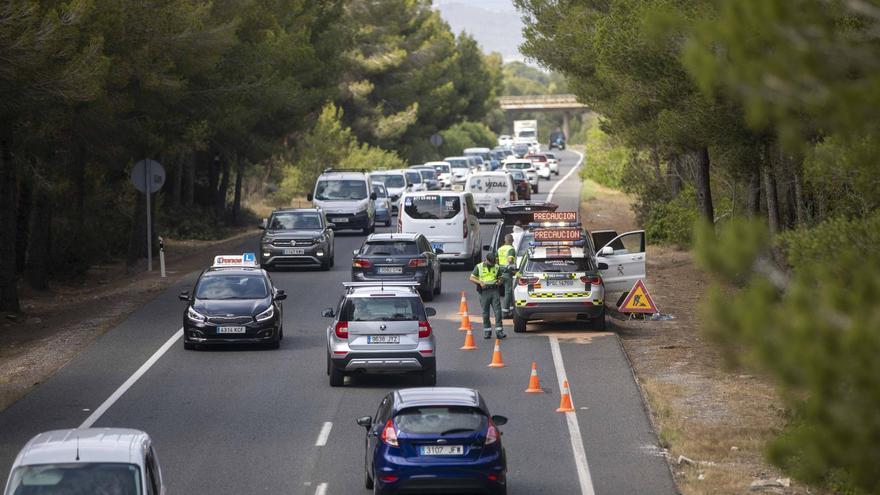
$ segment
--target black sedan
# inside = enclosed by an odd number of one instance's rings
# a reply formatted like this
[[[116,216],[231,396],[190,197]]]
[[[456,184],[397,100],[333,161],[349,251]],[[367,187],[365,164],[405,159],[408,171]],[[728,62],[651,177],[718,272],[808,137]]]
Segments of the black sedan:
[[[443,252],[433,250],[430,243],[424,235],[408,233],[382,233],[370,235],[361,247],[353,252],[354,256],[352,264],[352,281],[358,282],[389,281],[415,281],[420,283],[420,292],[424,300],[428,301],[441,292],[441,265],[437,255]]]
[[[201,344],[240,344],[244,343],[263,344],[277,349],[283,336],[282,300],[286,299],[285,292],[274,287],[266,272],[259,267],[231,266],[219,267],[215,266],[203,272],[198,279],[192,292],[186,291],[180,293],[179,298],[188,303],[183,316],[184,348],[190,350]]]

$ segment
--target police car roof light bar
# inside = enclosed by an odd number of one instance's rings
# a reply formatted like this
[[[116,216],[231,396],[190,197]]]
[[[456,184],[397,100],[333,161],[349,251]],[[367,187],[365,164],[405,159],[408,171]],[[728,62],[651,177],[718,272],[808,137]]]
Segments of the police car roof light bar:
[[[527,227],[534,228],[562,228],[581,227],[581,223],[576,221],[551,221],[547,222],[530,222]]]
[[[585,238],[580,240],[572,241],[530,241],[529,244],[530,247],[537,247],[560,246],[584,246],[586,242]]]
[[[382,289],[386,286],[391,287],[417,287],[421,285],[419,282],[403,281],[378,281],[376,282],[342,282],[342,285],[348,289],[362,287],[370,287]]]

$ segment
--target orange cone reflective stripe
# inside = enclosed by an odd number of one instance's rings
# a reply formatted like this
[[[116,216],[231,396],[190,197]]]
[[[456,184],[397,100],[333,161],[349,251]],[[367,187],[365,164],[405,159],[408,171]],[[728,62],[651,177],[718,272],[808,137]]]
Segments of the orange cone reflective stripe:
[[[544,389],[541,389],[537,372],[536,363],[532,362],[530,377],[528,388],[524,391],[527,393],[544,393]]]
[[[506,367],[503,361],[501,352],[500,347],[501,339],[496,339],[493,353],[492,362],[487,366],[493,368],[497,368]]]
[[[464,345],[459,350],[475,350],[479,348],[475,344],[475,342],[472,331],[471,329],[467,329],[467,333],[466,333]]]
[[[566,379],[563,383],[562,394],[560,403],[559,408],[556,409],[556,412],[574,412],[574,410],[570,394],[569,384]]]

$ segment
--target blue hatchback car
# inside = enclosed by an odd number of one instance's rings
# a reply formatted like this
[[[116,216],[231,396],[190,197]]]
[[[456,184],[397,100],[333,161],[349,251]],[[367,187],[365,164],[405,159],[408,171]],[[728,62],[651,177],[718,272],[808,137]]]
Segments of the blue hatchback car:
[[[507,473],[506,456],[498,427],[507,423],[507,418],[498,415],[490,416],[488,408],[478,391],[465,388],[409,388],[395,391],[384,398],[379,406],[375,417],[365,416],[358,419],[357,423],[366,429],[365,486],[376,494],[475,493],[502,495],[507,493]]]

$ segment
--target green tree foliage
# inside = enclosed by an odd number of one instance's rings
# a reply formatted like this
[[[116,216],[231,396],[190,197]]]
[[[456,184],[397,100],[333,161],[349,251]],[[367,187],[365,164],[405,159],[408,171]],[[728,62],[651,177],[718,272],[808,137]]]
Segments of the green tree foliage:
[[[492,148],[496,141],[497,137],[485,124],[473,122],[462,122],[451,127],[441,132],[440,135],[443,139],[443,143],[440,148],[440,154],[443,156],[455,156],[460,155],[463,149],[473,147],[485,147]]]

